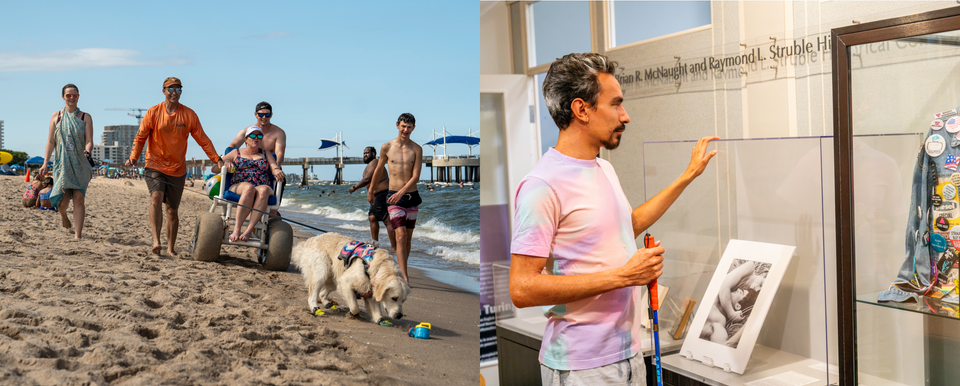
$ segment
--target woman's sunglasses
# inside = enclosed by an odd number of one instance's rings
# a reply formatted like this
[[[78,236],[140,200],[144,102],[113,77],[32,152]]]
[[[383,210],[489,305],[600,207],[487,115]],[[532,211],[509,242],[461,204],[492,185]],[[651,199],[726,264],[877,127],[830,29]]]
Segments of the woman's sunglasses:
[[[254,139],[262,139],[264,138],[263,134],[251,134],[247,137],[249,138]]]

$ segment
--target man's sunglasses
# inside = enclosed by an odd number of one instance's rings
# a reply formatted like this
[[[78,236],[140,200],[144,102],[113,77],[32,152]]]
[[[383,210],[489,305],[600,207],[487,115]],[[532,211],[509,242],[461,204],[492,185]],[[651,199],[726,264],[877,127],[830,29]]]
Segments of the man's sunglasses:
[[[264,138],[263,134],[251,134],[247,137],[249,138],[254,139],[262,139]]]
[[[272,115],[272,113],[256,113],[258,117],[262,118],[267,117],[265,118],[270,118]]]
[[[182,87],[178,88],[171,87],[167,87],[166,90],[170,93],[182,93]]]

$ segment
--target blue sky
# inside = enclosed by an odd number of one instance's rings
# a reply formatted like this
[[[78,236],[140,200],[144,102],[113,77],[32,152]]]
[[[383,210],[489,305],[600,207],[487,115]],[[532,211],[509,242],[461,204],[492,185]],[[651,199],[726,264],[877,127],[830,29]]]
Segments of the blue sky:
[[[94,116],[94,142],[99,144],[104,125],[137,124],[125,111],[104,111],[108,108],[146,108],[162,102],[162,80],[171,75],[181,79],[185,88],[180,102],[197,112],[208,136],[220,150],[240,129],[252,124],[255,104],[265,99],[274,106],[273,122],[288,133],[287,157],[333,157],[334,150],[318,151],[319,138],[332,138],[341,130],[347,145],[345,156],[361,156],[364,146],[378,146],[397,136],[396,119],[403,111],[415,114],[418,123],[412,138],[421,145],[431,139],[431,129],[461,135],[479,132],[479,9],[475,1],[415,1],[187,2],[18,2],[4,5],[4,21],[0,26],[0,118],[4,123],[4,148],[42,156],[50,114],[64,107],[60,94],[63,85],[74,82],[80,89],[79,107]],[[198,145],[191,140],[186,157],[206,157]],[[315,171],[322,179],[333,179],[333,167],[315,167]],[[449,145],[447,155],[468,154],[466,145]],[[361,165],[345,169],[347,180],[359,179]],[[301,173],[300,167],[285,166],[285,172]]]

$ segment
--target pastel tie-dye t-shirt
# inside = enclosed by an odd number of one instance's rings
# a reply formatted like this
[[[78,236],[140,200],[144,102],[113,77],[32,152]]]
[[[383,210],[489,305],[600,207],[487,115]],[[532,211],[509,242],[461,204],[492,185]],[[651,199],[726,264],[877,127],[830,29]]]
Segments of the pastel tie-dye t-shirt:
[[[603,159],[582,160],[569,157],[551,148],[519,185],[516,193],[514,226],[511,253],[546,258],[545,274],[560,275],[577,275],[604,271],[623,266],[637,249],[632,227],[631,209],[612,166]],[[570,303],[544,307],[544,312],[548,319],[540,352],[540,361],[548,367],[559,370],[582,370],[602,366],[632,357],[641,351],[640,313],[635,310],[641,291],[635,287],[627,287]]]

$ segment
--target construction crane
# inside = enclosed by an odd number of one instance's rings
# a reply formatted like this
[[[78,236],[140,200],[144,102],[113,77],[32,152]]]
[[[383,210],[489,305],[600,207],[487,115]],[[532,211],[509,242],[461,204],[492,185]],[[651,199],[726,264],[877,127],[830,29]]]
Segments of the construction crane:
[[[140,124],[143,116],[142,112],[146,111],[149,109],[139,108],[108,108],[104,110],[119,111],[135,111],[138,113],[128,113],[127,115],[131,116],[136,118],[138,122],[138,126]]]

